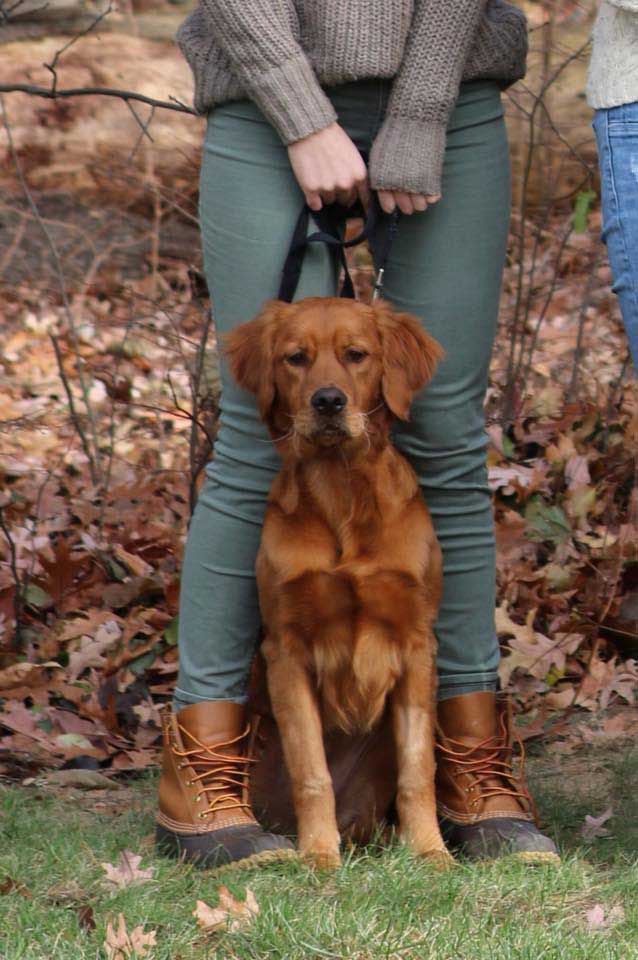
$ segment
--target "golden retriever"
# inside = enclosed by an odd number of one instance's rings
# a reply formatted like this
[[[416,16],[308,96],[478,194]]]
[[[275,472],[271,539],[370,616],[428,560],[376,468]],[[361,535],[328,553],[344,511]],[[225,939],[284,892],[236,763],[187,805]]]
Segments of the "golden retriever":
[[[428,382],[442,351],[415,318],[380,301],[371,305],[335,298],[310,298],[294,303],[268,302],[255,319],[238,327],[225,337],[225,354],[236,382],[255,395],[259,409],[283,462],[270,490],[256,569],[263,626],[268,687],[292,789],[300,852],[322,868],[341,862],[334,794],[323,743],[323,732],[335,727],[348,731],[370,730],[379,721],[388,699],[395,739],[398,775],[396,801],[401,836],[415,854],[449,860],[437,823],[434,787],[435,643],[433,628],[441,591],[441,554],[413,469],[391,444],[389,434],[392,417],[408,418],[412,396]]]

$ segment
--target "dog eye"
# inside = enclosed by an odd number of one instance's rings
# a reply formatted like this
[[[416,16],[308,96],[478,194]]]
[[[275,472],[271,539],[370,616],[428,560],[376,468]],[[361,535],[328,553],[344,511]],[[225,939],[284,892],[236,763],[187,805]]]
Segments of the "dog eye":
[[[351,363],[359,363],[363,361],[368,355],[366,351],[349,348],[346,352],[346,360]]]
[[[300,350],[286,356],[286,362],[293,366],[303,366],[306,362],[306,354]]]

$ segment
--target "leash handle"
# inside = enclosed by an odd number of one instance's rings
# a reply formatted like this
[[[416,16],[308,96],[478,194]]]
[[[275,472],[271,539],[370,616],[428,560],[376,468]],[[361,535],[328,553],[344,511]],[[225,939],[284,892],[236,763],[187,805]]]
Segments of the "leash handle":
[[[325,207],[318,211],[312,211],[304,204],[296,223],[282,271],[278,299],[292,303],[299,281],[306,249],[310,243],[323,242],[334,251],[344,272],[344,280],[339,296],[354,299],[355,295],[353,282],[348,268],[345,250],[371,239],[377,227],[380,211],[378,199],[374,193],[369,206],[363,228],[356,236],[349,240],[343,240],[341,234],[345,221],[351,213],[348,209],[335,204]],[[392,215],[383,250],[379,260],[379,266],[375,282],[373,300],[380,295],[385,267],[398,224],[399,214],[396,210]],[[319,230],[308,235],[308,230],[311,216]]]

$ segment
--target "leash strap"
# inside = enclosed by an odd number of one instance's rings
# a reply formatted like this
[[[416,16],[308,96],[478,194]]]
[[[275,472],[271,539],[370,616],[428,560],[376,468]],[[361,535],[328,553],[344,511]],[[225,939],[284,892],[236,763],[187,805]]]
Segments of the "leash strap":
[[[345,250],[368,240],[373,236],[379,222],[380,210],[375,193],[369,205],[363,228],[359,234],[349,240],[342,239],[342,232],[347,218],[353,215],[353,211],[336,204],[325,206],[319,211],[312,211],[307,205],[303,206],[296,223],[282,273],[278,299],[292,303],[298,286],[306,250],[310,243],[322,242],[334,251],[344,272],[344,280],[339,296],[354,299],[355,295],[354,287],[347,263]],[[379,261],[379,266],[375,283],[373,300],[379,296],[383,287],[383,274],[392,243],[396,234],[399,216],[398,211],[392,215]],[[307,234],[311,217],[319,229],[315,233]]]

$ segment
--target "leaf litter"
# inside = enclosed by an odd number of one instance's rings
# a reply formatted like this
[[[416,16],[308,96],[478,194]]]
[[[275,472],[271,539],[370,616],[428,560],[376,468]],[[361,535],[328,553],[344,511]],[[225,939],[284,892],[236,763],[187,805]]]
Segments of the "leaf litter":
[[[206,307],[193,293],[191,254],[180,251],[148,272],[121,276],[114,265],[100,261],[87,282],[69,286],[69,307],[75,323],[74,335],[63,303],[51,292],[26,281],[0,288],[0,305],[6,336],[2,363],[6,386],[0,401],[0,508],[5,531],[0,531],[0,749],[0,773],[14,778],[95,761],[102,773],[125,774],[156,764],[161,733],[156,707],[170,698],[177,671],[176,640],[180,565],[190,511],[192,463],[215,434],[219,380],[212,337],[197,394],[200,405],[197,423],[192,420],[193,388]],[[629,378],[620,379],[625,349],[606,264],[595,270],[582,340],[577,393],[570,388],[582,293],[598,243],[599,213],[588,212],[586,231],[566,243],[562,268],[511,423],[498,414],[507,385],[508,317],[512,316],[517,286],[516,266],[507,267],[503,292],[503,322],[492,361],[488,406],[488,478],[494,497],[497,548],[498,630],[503,652],[501,682],[512,695],[519,722],[547,734],[563,713],[595,714],[620,704],[632,704],[638,675],[638,618],[630,598],[638,593],[638,501],[634,452],[638,449],[638,400]],[[99,442],[95,451],[109,482],[95,483],[90,460],[73,424],[62,375],[78,409],[85,434],[94,426]],[[539,289],[553,281],[550,240],[534,249],[530,230],[521,268],[526,272],[535,258]],[[372,268],[359,254],[353,261],[356,286],[363,299],[369,297]],[[542,299],[530,299],[530,325],[540,314]],[[179,201],[195,210],[195,189]],[[82,721],[81,729],[70,729],[71,716]],[[16,602],[20,611],[20,631],[16,633]],[[558,214],[555,233],[564,226]]]

